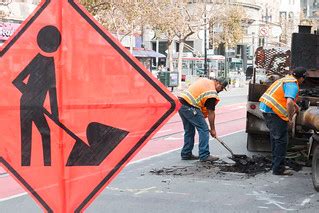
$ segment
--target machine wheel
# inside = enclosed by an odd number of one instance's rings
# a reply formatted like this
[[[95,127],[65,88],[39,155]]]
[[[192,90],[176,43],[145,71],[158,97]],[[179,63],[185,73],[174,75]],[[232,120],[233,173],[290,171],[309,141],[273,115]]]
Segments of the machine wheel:
[[[271,146],[269,140],[269,135],[267,134],[256,134],[248,133],[247,136],[247,150],[253,152],[270,152],[271,150]]]
[[[319,192],[319,144],[315,144],[314,146],[315,146],[313,150],[312,165],[312,177],[313,185],[315,189],[315,190]]]

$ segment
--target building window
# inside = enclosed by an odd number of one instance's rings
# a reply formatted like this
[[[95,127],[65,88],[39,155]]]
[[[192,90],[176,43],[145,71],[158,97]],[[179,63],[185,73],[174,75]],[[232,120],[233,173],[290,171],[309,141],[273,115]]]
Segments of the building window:
[[[265,38],[264,37],[260,37],[259,39],[258,46],[264,46],[265,42]]]
[[[162,54],[167,55],[167,53],[165,52],[167,49],[167,41],[160,41],[159,44],[158,48],[158,52]],[[155,52],[156,50],[156,41],[153,41],[152,44],[152,48]]]
[[[289,12],[288,15],[288,19],[290,19],[290,20],[294,18],[294,13],[293,12]]]
[[[194,41],[186,41],[184,47],[183,52],[194,52],[192,51],[194,47]],[[176,43],[176,52],[179,52],[179,43]]]

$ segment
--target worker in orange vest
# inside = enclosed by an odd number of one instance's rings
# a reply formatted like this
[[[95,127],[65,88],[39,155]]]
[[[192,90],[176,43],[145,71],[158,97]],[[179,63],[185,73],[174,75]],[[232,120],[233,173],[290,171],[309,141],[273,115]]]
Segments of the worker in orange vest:
[[[270,133],[270,138],[272,153],[272,171],[274,175],[292,175],[292,171],[285,169],[285,160],[288,141],[288,125],[292,123],[293,115],[298,112],[299,108],[296,103],[297,95],[299,91],[299,85],[302,84],[306,77],[306,69],[300,67],[293,70],[291,75],[288,75],[274,82],[261,97],[259,106],[261,111],[263,112],[263,116]]]
[[[212,162],[217,160],[220,158],[210,155],[209,146],[209,133],[212,137],[216,137],[215,120],[215,107],[220,99],[218,93],[222,91],[226,88],[228,84],[228,80],[224,78],[219,78],[212,80],[205,78],[200,78],[192,84],[186,91],[182,92],[179,98],[182,105],[179,111],[179,114],[182,120],[184,128],[184,145],[181,152],[181,156],[182,160],[194,160],[199,159],[204,162],[208,161]],[[199,136],[199,156],[193,155],[192,152],[194,146],[195,128],[197,129]],[[209,129],[207,124],[205,118],[208,118],[210,129]]]

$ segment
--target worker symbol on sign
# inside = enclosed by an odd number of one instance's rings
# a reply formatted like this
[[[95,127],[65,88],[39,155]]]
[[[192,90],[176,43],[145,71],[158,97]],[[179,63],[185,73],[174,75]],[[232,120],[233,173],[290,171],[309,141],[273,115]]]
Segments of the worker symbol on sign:
[[[16,78],[13,83],[22,94],[20,101],[20,114],[21,136],[21,162],[22,166],[30,166],[31,156],[32,126],[32,122],[35,124],[41,135],[42,140],[44,164],[46,166],[51,166],[51,153],[50,134],[50,130],[44,114],[44,109],[43,105],[48,91],[49,91],[51,111],[52,116],[57,120],[59,119],[58,112],[55,71],[54,58],[45,56],[39,53]],[[61,35],[57,28],[53,26],[46,26],[39,31],[37,38],[37,42],[42,51],[48,53],[52,53],[57,50],[61,42]],[[27,83],[23,81],[29,76]]]
[[[56,86],[55,64],[53,55],[49,57],[39,53],[32,60],[12,82],[17,89],[22,93],[20,100],[20,116],[21,138],[21,166],[30,166],[31,161],[32,139],[32,123],[34,123],[41,135],[43,152],[44,166],[51,166],[51,144],[50,129],[45,114],[76,141],[70,154],[66,166],[95,166],[100,164],[125,137],[129,132],[116,128],[95,122],[89,123],[86,130],[88,142],[89,146],[64,125],[59,121],[59,117]],[[57,51],[61,43],[61,35],[58,29],[54,26],[49,25],[42,28],[39,32],[37,38],[37,42],[41,50],[47,53],[51,54]],[[49,92],[51,113],[43,107],[47,93]],[[29,77],[26,84],[24,81],[27,77]]]

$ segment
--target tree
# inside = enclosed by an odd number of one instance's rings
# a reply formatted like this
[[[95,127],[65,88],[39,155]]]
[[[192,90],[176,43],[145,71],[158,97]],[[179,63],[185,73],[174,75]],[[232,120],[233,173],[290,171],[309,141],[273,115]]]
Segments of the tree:
[[[150,23],[157,37],[161,37],[162,36],[166,38],[168,42],[167,61],[167,66],[172,72],[173,68],[173,41],[177,40],[179,44],[179,51],[177,63],[177,70],[179,74],[179,85],[181,85],[182,65],[182,56],[184,48],[185,41],[192,35],[199,30],[199,28],[204,26],[204,4],[199,4],[199,3],[191,5],[185,0],[173,1],[175,0],[163,0],[159,1],[154,1],[152,6],[157,9],[156,15],[152,19]]]
[[[81,0],[81,3],[87,8],[89,12],[93,14],[98,21],[110,31],[116,34],[120,41],[126,36],[136,33],[143,34],[145,26],[151,29],[155,32],[155,38],[165,38],[168,44],[167,59],[167,67],[173,71],[173,43],[176,39],[179,43],[178,70],[181,80],[182,64],[182,57],[185,41],[192,35],[197,32],[205,26],[205,18],[211,28],[218,28],[223,30],[214,33],[214,44],[225,44],[225,46],[234,47],[242,38],[243,34],[243,30],[241,26],[241,22],[245,15],[242,9],[236,6],[230,6],[226,7],[223,0],[217,1],[217,3],[209,4],[212,9],[206,13],[206,4],[202,3],[189,4],[189,1],[185,0],[119,0]]]
[[[167,55],[167,66],[173,71],[173,41],[178,37],[181,43],[180,48],[183,52],[183,45],[188,36],[189,36],[195,32],[191,23],[197,16],[191,13],[191,11],[187,11],[187,0],[146,0],[134,1],[120,0],[116,1],[94,0],[82,0],[82,4],[87,8],[89,12],[93,14],[98,21],[109,30],[117,35],[120,41],[126,36],[131,35],[136,32],[143,33],[145,27],[151,28],[155,33],[155,37],[160,38],[162,37],[167,39],[168,48]]]
[[[217,46],[223,45],[225,49],[225,68],[227,71],[227,52],[229,47],[234,47],[242,40],[244,33],[244,29],[242,25],[244,20],[246,19],[246,14],[242,7],[235,5],[229,5],[225,4],[220,6],[219,12],[217,17],[216,15],[211,18],[210,27],[213,29],[218,27],[218,32],[213,32],[213,44]],[[227,72],[224,74],[227,75]]]
[[[114,1],[97,0],[80,0],[80,2],[88,11],[89,12],[94,16],[101,11],[108,10],[110,9],[113,2]]]
[[[13,2],[11,1],[0,1],[0,19],[2,22],[4,18],[5,19],[9,17],[10,13],[9,5]]]
[[[230,6],[226,7],[224,6],[220,8],[220,12],[221,11],[217,17],[216,16],[212,17],[210,24],[210,27],[215,28],[219,28],[219,31],[214,33],[214,44],[218,45],[221,44],[225,44],[229,47],[235,47],[237,43],[239,43],[243,37],[244,33],[244,30],[242,26],[242,22],[246,17],[246,15],[242,7],[236,6]]]
[[[175,29],[174,29],[176,37],[178,38],[179,48],[177,64],[177,70],[179,74],[179,84],[181,87],[182,67],[182,58],[184,50],[184,46],[187,39],[196,32],[197,32],[202,28],[205,26],[205,20],[207,17],[205,13],[206,8],[204,4],[193,4],[191,8],[189,4],[187,4],[187,1],[179,1],[179,3],[175,5],[179,11],[179,14],[177,14],[176,21]]]
[[[152,15],[150,18],[149,23],[150,27],[154,30],[155,34],[155,37],[158,38],[165,37],[167,40],[167,44],[168,48],[167,53],[167,66],[171,70],[173,70],[173,45],[172,45],[175,37],[176,19],[179,13],[179,11],[175,4],[174,0],[160,0],[156,1],[152,1],[150,4],[154,10],[152,11]],[[177,4],[179,2],[177,1],[176,1]]]
[[[100,23],[107,29],[111,32],[115,34],[121,42],[126,36],[130,35],[132,42],[132,37],[134,33],[143,33],[143,28],[147,23],[148,17],[150,13],[151,8],[148,0],[131,1],[123,0],[81,0],[81,2],[86,8],[97,20]]]

